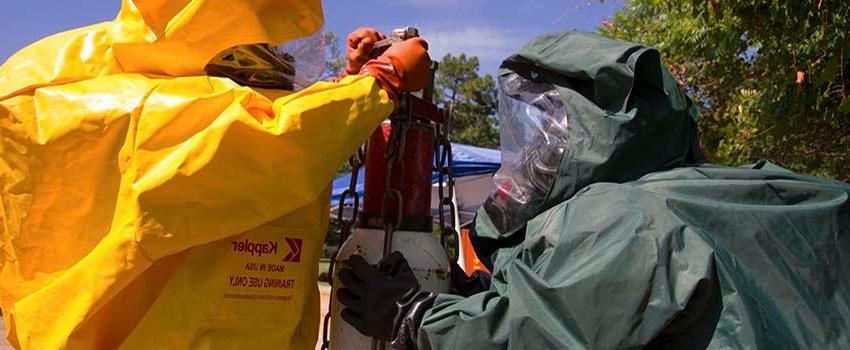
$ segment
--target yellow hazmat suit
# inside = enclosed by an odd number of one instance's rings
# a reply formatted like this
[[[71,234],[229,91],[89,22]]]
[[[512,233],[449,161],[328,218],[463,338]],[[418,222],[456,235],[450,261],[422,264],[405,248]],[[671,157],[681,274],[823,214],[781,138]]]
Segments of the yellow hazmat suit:
[[[273,45],[317,32],[323,21],[320,0],[125,0],[116,20],[50,36],[16,53],[0,69],[0,307],[4,310],[9,342],[23,349],[52,349],[313,348],[318,328],[317,263],[327,224],[329,182],[338,166],[394,108],[391,101],[370,76],[350,76],[338,83],[319,83],[298,92],[261,91],[237,85],[229,79],[204,76],[203,67],[216,53],[238,44],[267,42]]]

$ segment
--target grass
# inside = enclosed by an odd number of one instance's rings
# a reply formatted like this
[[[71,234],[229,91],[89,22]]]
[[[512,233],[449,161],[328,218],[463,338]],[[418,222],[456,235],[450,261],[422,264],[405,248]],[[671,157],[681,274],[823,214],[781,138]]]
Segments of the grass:
[[[319,267],[318,272],[319,274],[326,273],[328,272],[330,261],[329,259],[320,259],[319,262]]]
[[[330,260],[328,259],[320,259],[319,262],[319,268],[318,272],[321,276],[322,273],[327,273],[330,265]],[[328,290],[329,292],[330,286],[327,282],[319,281],[318,283],[321,289],[323,290],[322,293],[327,293]]]

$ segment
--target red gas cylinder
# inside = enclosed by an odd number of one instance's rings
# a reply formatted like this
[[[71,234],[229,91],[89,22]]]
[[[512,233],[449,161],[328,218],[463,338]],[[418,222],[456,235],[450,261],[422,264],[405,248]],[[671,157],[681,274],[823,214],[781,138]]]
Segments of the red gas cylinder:
[[[397,229],[431,232],[430,204],[433,154],[435,131],[433,124],[411,121],[406,129],[400,162],[388,163],[387,152],[392,127],[390,121],[385,121],[372,135],[367,146],[364,194],[363,224],[368,227],[381,228],[383,223],[382,214],[382,205],[386,205],[386,214],[391,222],[396,222],[398,215],[398,199],[396,194],[400,192],[402,199],[402,224]],[[387,166],[392,166],[390,187],[393,191],[389,196],[385,195],[387,186]]]

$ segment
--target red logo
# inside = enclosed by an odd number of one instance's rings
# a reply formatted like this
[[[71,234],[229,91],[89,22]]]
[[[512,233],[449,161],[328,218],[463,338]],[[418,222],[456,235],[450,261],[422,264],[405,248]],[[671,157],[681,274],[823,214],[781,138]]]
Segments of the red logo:
[[[300,262],[301,259],[302,239],[296,238],[292,238],[284,237],[285,241],[288,246],[290,251],[283,259],[284,262]]]

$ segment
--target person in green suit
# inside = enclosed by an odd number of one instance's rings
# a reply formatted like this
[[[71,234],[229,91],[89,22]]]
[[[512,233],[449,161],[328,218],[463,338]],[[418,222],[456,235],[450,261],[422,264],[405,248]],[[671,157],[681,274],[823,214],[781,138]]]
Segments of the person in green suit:
[[[452,294],[421,293],[402,255],[395,253],[374,267],[354,258],[340,275],[346,287],[338,294],[352,324],[365,334],[390,340],[397,348],[420,349],[770,348],[846,349],[850,342],[850,184],[793,173],[767,162],[737,168],[707,164],[699,146],[696,125],[698,110],[662,64],[657,49],[585,33],[567,32],[538,36],[500,65],[500,118],[503,166],[494,177],[497,188],[478,212],[472,239],[477,251],[493,273],[489,283],[461,283],[479,287]]]

